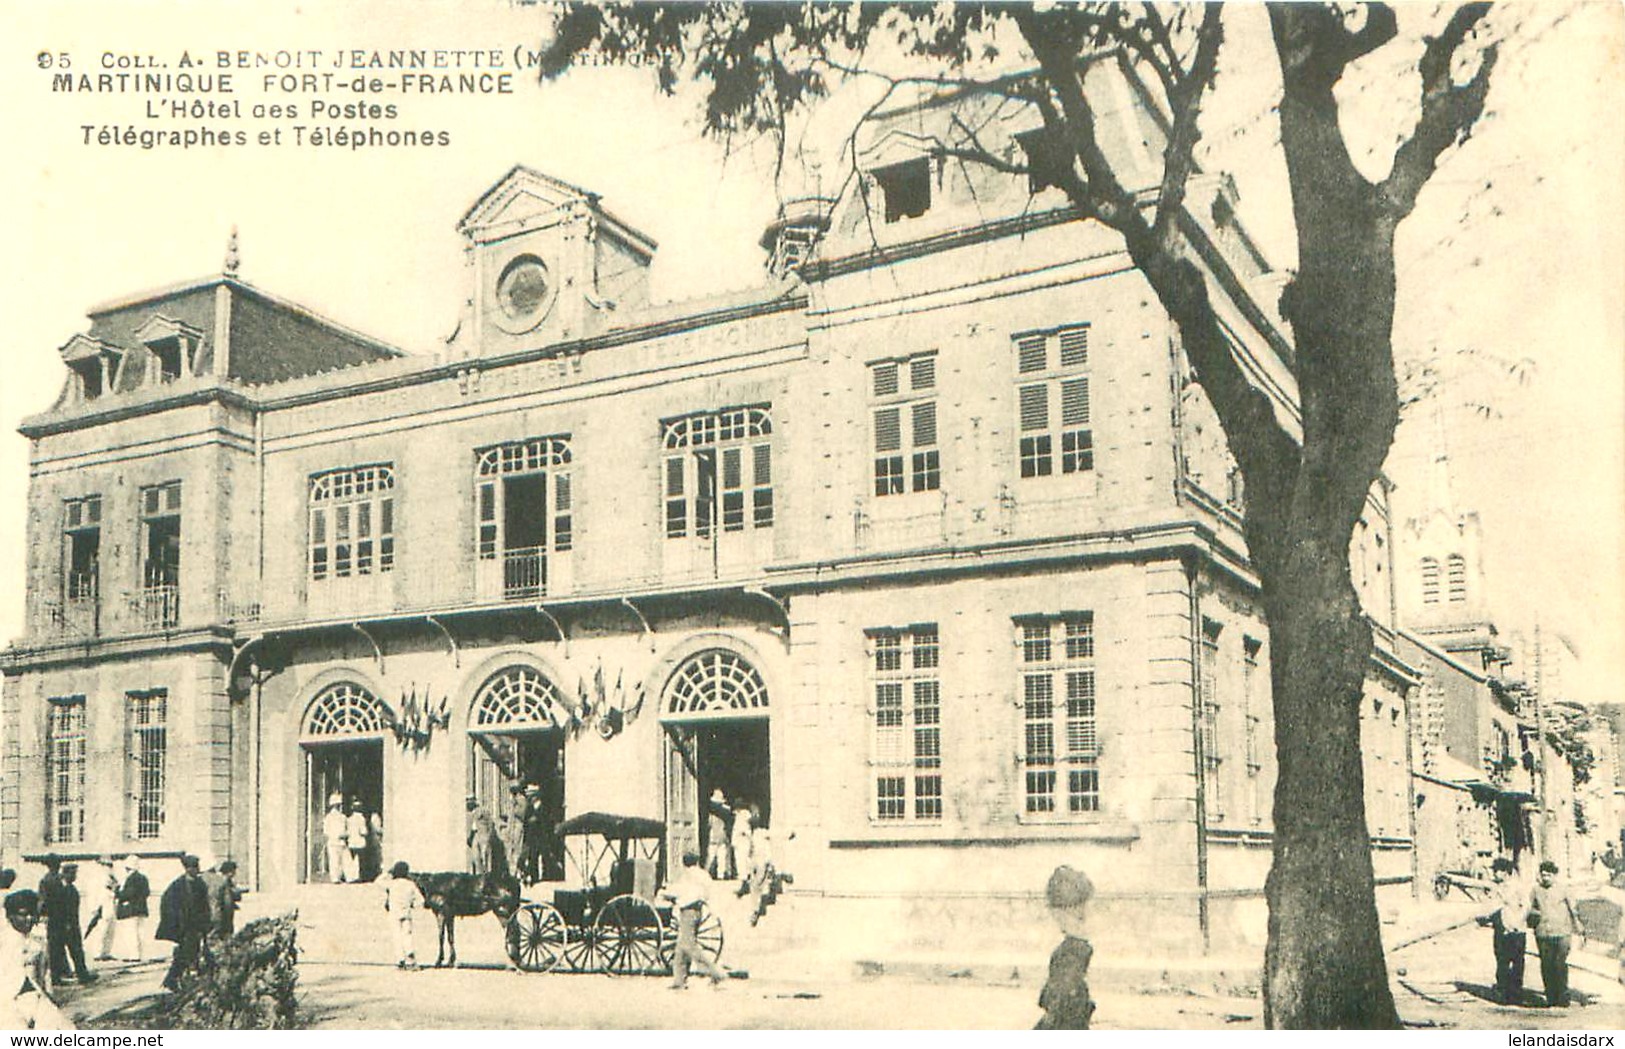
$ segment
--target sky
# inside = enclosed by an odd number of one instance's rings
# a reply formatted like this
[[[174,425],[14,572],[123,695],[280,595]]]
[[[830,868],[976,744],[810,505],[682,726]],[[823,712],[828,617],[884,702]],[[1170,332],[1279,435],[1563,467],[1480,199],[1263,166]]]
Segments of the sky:
[[[475,197],[519,162],[601,193],[606,207],[660,242],[651,276],[658,296],[681,298],[756,283],[762,270],[758,236],[777,208],[773,172],[762,150],[728,150],[700,136],[693,98],[662,99],[647,70],[589,66],[544,86],[514,66],[543,33],[538,10],[491,0],[389,4],[28,3],[1,0],[0,88],[8,102],[8,162],[0,168],[0,230],[6,238],[0,294],[9,354],[0,408],[0,641],[21,632],[28,445],[15,426],[52,403],[66,375],[56,349],[86,326],[86,308],[123,295],[219,272],[231,228],[238,228],[244,279],[412,352],[434,354],[455,327],[468,284],[455,223]],[[1482,519],[1495,613],[1504,633],[1558,637],[1574,660],[1563,680],[1579,699],[1617,700],[1625,672],[1625,219],[1625,93],[1621,83],[1622,7],[1598,2],[1537,23],[1531,6],[1500,5],[1505,24],[1533,39],[1505,47],[1483,128],[1445,163],[1398,236],[1401,264],[1395,350],[1410,359],[1437,359],[1444,383],[1405,416],[1389,466],[1397,520],[1420,514],[1436,486],[1428,465],[1442,432],[1450,454],[1449,499]],[[1207,166],[1237,174],[1242,220],[1279,265],[1293,261],[1290,207],[1269,113],[1274,63],[1258,10],[1236,11],[1210,112]],[[457,96],[265,88],[264,76],[327,71],[331,66],[253,68],[254,53],[345,52],[406,47],[500,53],[512,93]],[[248,52],[249,68],[231,68],[244,115],[196,122],[146,116],[178,95],[52,93],[64,53],[74,73],[130,72],[133,63],[164,61],[173,75],[183,51],[200,64],[189,72],[219,76],[218,52]],[[1415,88],[1403,76],[1412,51],[1350,77],[1343,92],[1348,133],[1373,178],[1413,110]],[[354,122],[310,119],[310,104],[358,101],[398,108],[377,126],[447,131],[448,147],[360,149],[293,144],[293,128]],[[221,124],[249,130],[248,146],[206,149],[101,145],[98,136],[133,127],[191,128]],[[299,118],[253,117],[253,103],[300,106]],[[261,147],[252,137],[281,125],[284,141]],[[1401,5],[1408,34],[1424,9]]]

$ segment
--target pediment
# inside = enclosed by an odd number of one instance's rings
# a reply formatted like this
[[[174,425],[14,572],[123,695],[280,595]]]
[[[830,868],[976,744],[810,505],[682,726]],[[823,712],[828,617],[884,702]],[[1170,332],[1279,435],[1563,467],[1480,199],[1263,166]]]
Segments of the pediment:
[[[460,232],[471,233],[499,226],[509,230],[547,224],[563,209],[575,203],[595,203],[596,195],[587,190],[523,166],[516,166],[479,198],[458,224]]]
[[[144,345],[150,346],[173,339],[182,339],[192,344],[201,341],[203,333],[198,329],[186,323],[158,314],[154,314],[132,333]]]
[[[104,354],[118,356],[121,352],[119,347],[87,335],[78,333],[59,349],[59,353],[65,362],[71,363],[96,358]]]

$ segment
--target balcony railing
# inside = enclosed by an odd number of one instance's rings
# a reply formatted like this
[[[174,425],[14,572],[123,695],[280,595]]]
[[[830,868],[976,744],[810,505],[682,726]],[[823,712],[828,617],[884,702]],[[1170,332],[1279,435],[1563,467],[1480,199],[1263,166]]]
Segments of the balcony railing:
[[[177,584],[160,584],[143,587],[139,597],[139,609],[143,627],[149,630],[170,629],[179,623],[179,589]]]
[[[217,613],[221,622],[228,624],[251,624],[258,623],[261,617],[261,605],[257,597],[221,588],[217,594]]]
[[[503,598],[507,601],[540,597],[545,592],[546,578],[545,547],[520,547],[503,550]]]

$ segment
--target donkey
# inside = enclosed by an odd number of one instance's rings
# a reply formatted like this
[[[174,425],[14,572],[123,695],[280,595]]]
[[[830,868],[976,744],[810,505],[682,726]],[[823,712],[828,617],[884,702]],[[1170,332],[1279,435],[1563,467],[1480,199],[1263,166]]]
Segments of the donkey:
[[[461,872],[414,873],[409,875],[424,896],[425,908],[435,914],[438,934],[437,957],[433,967],[456,966],[455,921],[458,916],[473,916],[489,912],[495,916],[506,932],[508,922],[521,906],[519,881],[503,872],[480,875]],[[510,957],[508,967],[515,968]]]

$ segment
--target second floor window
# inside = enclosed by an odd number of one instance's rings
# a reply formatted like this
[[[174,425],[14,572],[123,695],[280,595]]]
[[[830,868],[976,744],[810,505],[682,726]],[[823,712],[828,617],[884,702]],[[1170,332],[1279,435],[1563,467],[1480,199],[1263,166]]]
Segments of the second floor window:
[[[65,501],[64,509],[64,597],[70,603],[96,601],[99,585],[99,562],[102,512],[100,495],[93,495]]]
[[[81,843],[85,836],[86,760],[87,730],[85,696],[51,698],[47,710],[46,766],[46,833],[48,844]]]
[[[1021,477],[1026,478],[1078,473],[1094,469],[1089,380],[1089,325],[1075,325],[1050,331],[1024,334],[1015,337],[1018,405],[1018,447]]]
[[[735,532],[772,527],[774,519],[771,443],[772,427],[768,404],[692,414],[662,422],[664,520],[666,537],[710,538],[716,530]]]
[[[395,561],[393,492],[396,484],[391,464],[378,464],[316,474],[310,479],[309,506],[309,568],[312,581],[391,572]]]
[[[167,693],[163,690],[127,693],[128,773],[129,825],[131,836],[141,841],[160,838],[165,819],[165,794],[167,751]]]
[[[547,554],[567,552],[573,547],[573,495],[569,436],[561,435],[517,441],[483,449],[476,452],[476,545],[480,561],[502,561],[502,593],[505,598],[531,598],[547,592]]]
[[[937,428],[936,357],[934,353],[871,363],[874,437],[874,491],[876,496],[939,490],[941,486],[941,467]]]
[[[173,626],[178,622],[179,574],[181,551],[181,483],[176,481],[142,488],[140,495],[142,542],[142,613],[145,626],[155,629]]]

